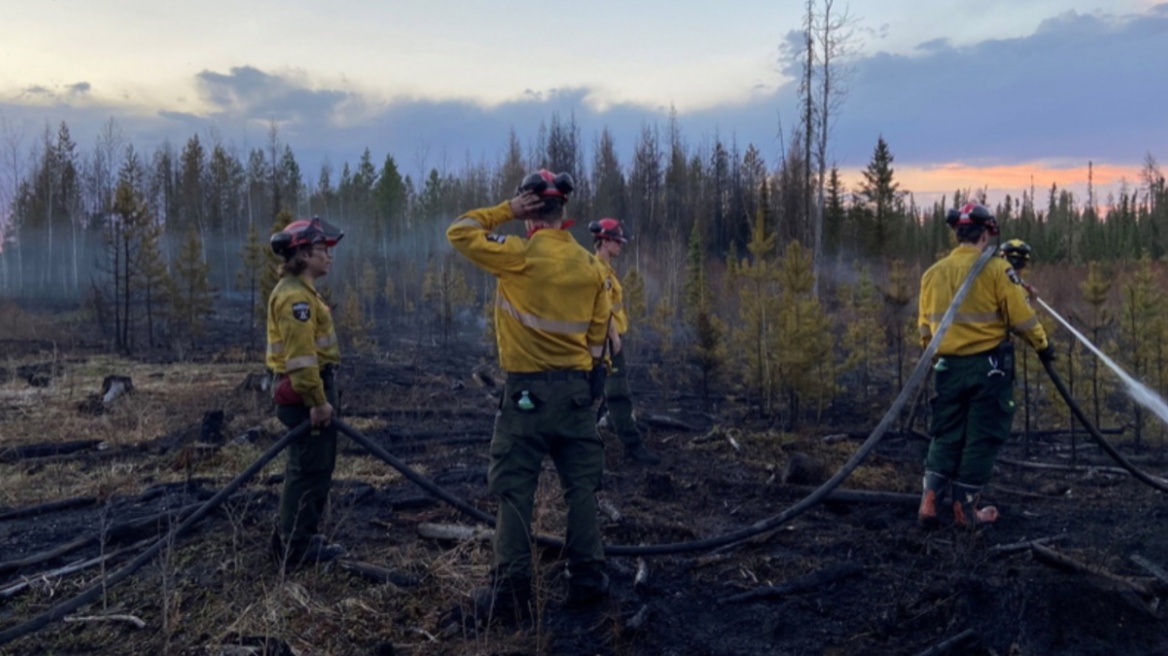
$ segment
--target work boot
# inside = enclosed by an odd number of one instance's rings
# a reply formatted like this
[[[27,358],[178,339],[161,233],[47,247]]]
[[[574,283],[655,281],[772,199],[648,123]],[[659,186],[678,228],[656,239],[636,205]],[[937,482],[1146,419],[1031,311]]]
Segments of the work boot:
[[[651,451],[641,442],[636,442],[638,443],[626,445],[625,450],[625,457],[638,463],[652,466],[661,463],[660,457]]]
[[[918,525],[927,530],[935,530],[939,525],[937,510],[942,501],[950,481],[944,476],[936,472],[926,471],[923,481],[923,491],[918,512]]]
[[[975,507],[980,498],[981,486],[975,486],[953,482],[953,506],[956,525],[967,528],[973,528],[994,522],[1000,516],[995,506],[987,506],[979,509]]]
[[[343,556],[347,553],[344,547],[338,544],[330,544],[324,536],[319,534],[313,535],[306,544],[302,545],[293,544],[287,549],[278,532],[273,532],[271,544],[271,556],[277,565],[284,565],[288,572],[304,566],[309,566],[326,563]]]
[[[526,578],[501,578],[486,586],[478,588],[471,593],[471,601],[476,621],[483,626],[495,623],[508,626],[519,624],[532,617],[531,600],[532,602],[531,580]]]
[[[565,606],[578,608],[595,603],[607,597],[609,593],[610,585],[609,578],[601,568],[587,568],[577,573],[569,572],[568,591]]]

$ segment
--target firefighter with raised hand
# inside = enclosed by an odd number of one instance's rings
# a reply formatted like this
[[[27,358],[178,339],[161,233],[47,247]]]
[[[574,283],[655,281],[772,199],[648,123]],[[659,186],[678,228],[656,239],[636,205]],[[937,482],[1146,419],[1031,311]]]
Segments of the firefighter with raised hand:
[[[934,368],[936,390],[932,402],[931,443],[925,463],[925,473],[918,520],[922,527],[933,528],[939,525],[938,508],[951,488],[954,517],[957,525],[972,528],[998,519],[995,507],[976,508],[982,487],[989,482],[998,451],[1009,435],[1015,408],[1013,392],[1015,358],[1008,332],[1020,334],[1045,362],[1054,358],[1054,351],[1039,320],[1028,303],[1020,277],[1005,258],[994,257],[975,280],[938,347]],[[918,322],[923,346],[927,346],[968,272],[998,230],[997,222],[985,206],[970,203],[949,211],[945,219],[957,237],[958,247],[922,274]]]
[[[332,261],[332,249],[344,235],[321,218],[294,221],[271,238],[272,250],[284,259],[281,277],[269,297],[267,320],[267,366],[275,375],[274,396],[277,418],[289,429],[311,421],[311,432],[300,437],[288,447],[284,483],[279,510],[279,524],[272,537],[272,557],[291,570],[304,564],[326,562],[344,554],[343,547],[329,543],[317,532],[326,504],[336,459],[337,431],[332,422],[336,400],[335,372],[341,358],[330,309],[315,288],[315,281],[328,274]]]
[[[490,587],[477,590],[473,596],[476,616],[482,620],[497,619],[510,622],[530,617],[532,592],[531,526],[534,498],[544,457],[550,455],[558,473],[567,511],[568,605],[581,605],[604,598],[609,587],[598,523],[596,495],[602,481],[603,445],[595,428],[595,402],[602,396],[606,370],[602,359],[611,308],[601,269],[596,259],[565,230],[564,209],[574,185],[570,175],[542,170],[524,177],[515,197],[496,206],[468,211],[450,226],[446,235],[454,247],[474,264],[497,277],[495,320],[500,366],[508,373],[490,447],[489,491],[499,499]],[[527,238],[494,234],[494,230],[516,218],[526,222]]]
[[[629,327],[628,317],[623,304],[623,295],[619,279],[612,265],[612,259],[619,257],[623,246],[629,240],[621,223],[616,218],[605,218],[589,224],[589,229],[593,236],[596,255],[602,266],[612,306],[612,317],[609,327],[609,346],[611,358],[611,372],[607,380],[605,390],[605,405],[607,409],[608,422],[624,445],[626,458],[648,465],[660,464],[660,458],[646,447],[633,416],[633,407],[627,374],[624,337]]]

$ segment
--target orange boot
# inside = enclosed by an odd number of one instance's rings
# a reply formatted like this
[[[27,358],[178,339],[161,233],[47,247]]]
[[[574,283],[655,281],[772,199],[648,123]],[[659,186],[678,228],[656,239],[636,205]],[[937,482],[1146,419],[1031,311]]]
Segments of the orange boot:
[[[980,498],[980,492],[983,486],[975,486],[953,482],[953,493],[954,497],[953,506],[955,518],[957,525],[968,528],[973,528],[996,521],[999,515],[998,510],[993,506],[988,506],[978,509],[976,505]]]
[[[926,471],[923,481],[923,491],[918,513],[918,523],[922,528],[930,530],[938,528],[939,523],[937,510],[941,503],[949,484],[949,480],[944,476],[936,472]]]

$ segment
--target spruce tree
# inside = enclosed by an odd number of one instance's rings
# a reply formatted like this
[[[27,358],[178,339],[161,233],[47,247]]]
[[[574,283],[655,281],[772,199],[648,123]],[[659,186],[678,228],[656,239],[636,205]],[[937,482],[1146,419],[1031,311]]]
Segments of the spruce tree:
[[[267,299],[263,292],[262,286],[266,271],[273,268],[272,263],[273,256],[269,245],[260,240],[259,233],[255,222],[249,225],[247,238],[239,253],[240,268],[237,274],[237,284],[247,296],[249,303],[248,341],[251,348],[256,348],[256,334],[262,318],[266,322],[266,307]]]
[[[172,317],[172,331],[177,339],[185,339],[191,347],[195,347],[198,339],[205,334],[207,321],[213,311],[212,288],[209,281],[210,265],[204,260],[201,239],[195,228],[191,226],[175,260],[171,294],[173,312]]]

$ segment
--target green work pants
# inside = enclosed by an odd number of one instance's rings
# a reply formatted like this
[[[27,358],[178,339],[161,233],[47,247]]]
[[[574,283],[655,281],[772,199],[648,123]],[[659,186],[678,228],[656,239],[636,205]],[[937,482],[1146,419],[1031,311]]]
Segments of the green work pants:
[[[603,444],[596,431],[591,391],[584,372],[550,372],[542,380],[539,374],[512,374],[508,376],[490,447],[489,491],[499,499],[494,547],[494,579],[529,579],[531,575],[531,525],[535,494],[544,457],[550,455],[558,473],[564,500],[567,506],[566,551],[570,572],[577,573],[603,568],[604,556],[597,519],[596,493],[601,487],[604,455]],[[522,408],[529,403],[535,406],[530,409]]]
[[[925,463],[926,470],[938,473],[959,483],[978,486],[988,483],[998,452],[1009,436],[1016,407],[1013,400],[1014,358],[1012,345],[1006,344],[989,352],[970,356],[942,356],[934,367],[936,393],[931,401],[932,417],[930,432],[932,440]]]
[[[626,342],[621,351],[612,356],[612,370],[605,383],[605,401],[608,411],[610,426],[616,433],[623,444],[627,447],[635,446],[643,442],[643,438],[633,418],[633,406],[627,373],[625,354],[627,347]]]
[[[321,518],[324,513],[336,461],[337,441],[337,429],[333,423],[326,427],[313,430],[292,442],[287,449],[285,476],[279,511],[279,526],[282,539],[294,549],[306,546],[313,535],[318,532]],[[291,429],[310,419],[310,409],[304,405],[277,405],[276,414],[281,423]],[[334,414],[338,408],[333,374],[322,375],[327,399],[334,407]]]

